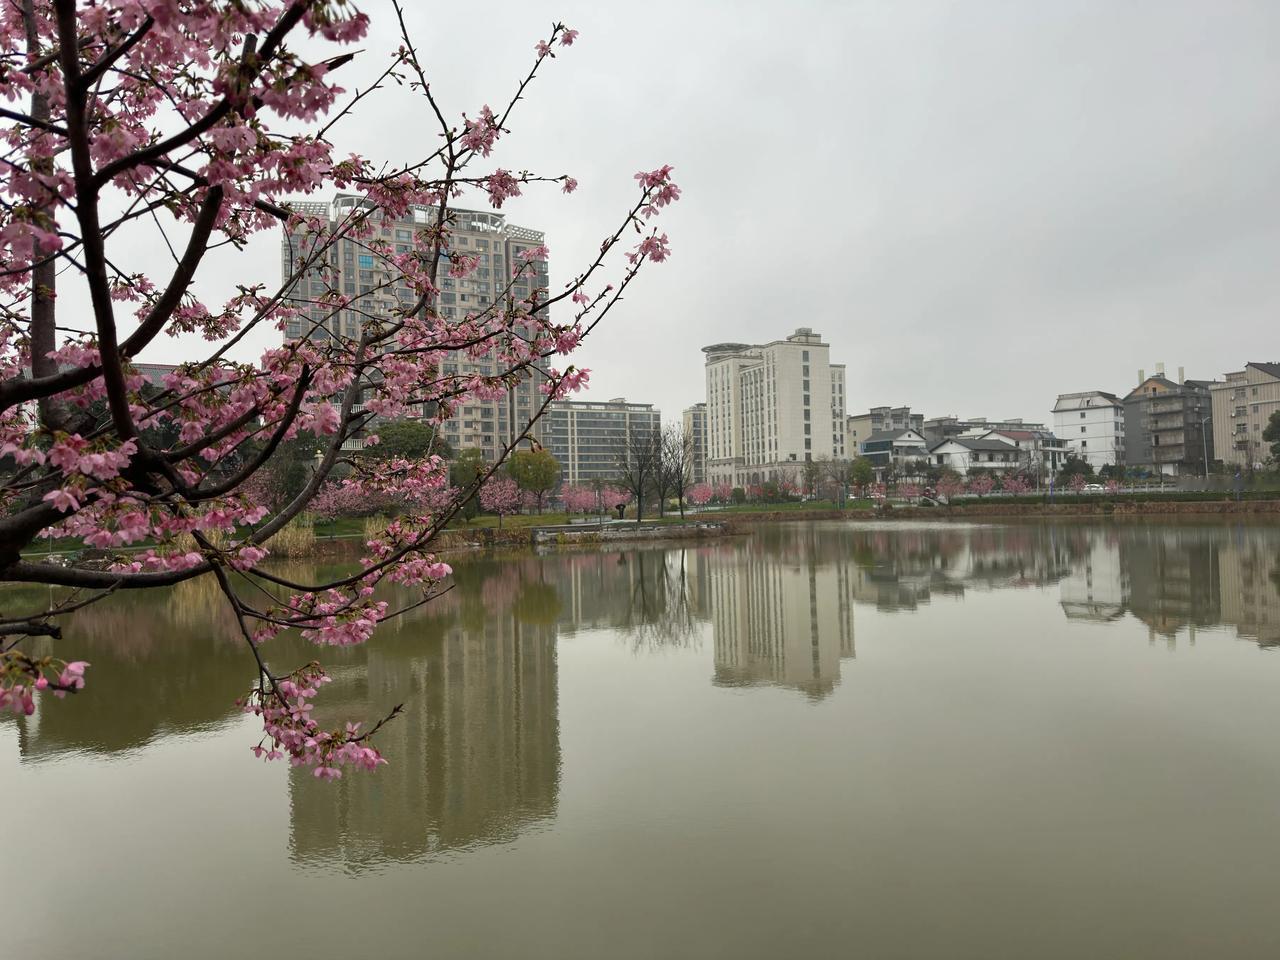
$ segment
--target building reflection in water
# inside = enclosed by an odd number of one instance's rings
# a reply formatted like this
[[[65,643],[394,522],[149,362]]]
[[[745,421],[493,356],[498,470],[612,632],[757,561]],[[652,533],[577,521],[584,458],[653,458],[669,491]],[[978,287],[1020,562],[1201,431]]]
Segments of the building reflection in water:
[[[556,588],[541,577],[544,565],[530,558],[503,564],[459,564],[455,588],[430,606],[431,614],[415,623],[405,621],[392,635],[359,649],[359,660],[338,671],[317,702],[316,716],[323,723],[352,716],[376,717],[401,702],[404,712],[379,734],[378,745],[389,762],[374,776],[352,776],[324,784],[302,769],[290,770],[291,852],[302,863],[340,864],[352,872],[389,862],[413,860],[479,845],[509,842],[528,829],[556,816],[561,766],[558,705],[556,639],[560,602]]]
[[[322,652],[334,678],[316,704],[321,721],[378,717],[400,702],[405,712],[379,735],[390,762],[378,775],[320,784],[303,771],[288,771],[292,815],[291,848],[297,860],[358,870],[484,844],[507,842],[557,815],[561,770],[556,642],[558,634],[599,629],[614,633],[638,654],[673,646],[700,656],[709,637],[712,682],[719,686],[775,685],[820,701],[835,689],[854,656],[856,607],[904,616],[938,598],[955,601],[970,593],[1035,588],[1053,591],[1066,619],[1101,624],[1135,618],[1171,645],[1203,628],[1222,624],[1263,647],[1280,645],[1280,528],[1263,525],[1080,524],[936,525],[781,524],[744,537],[674,548],[654,547],[468,559],[457,564],[454,589],[426,607],[387,625],[371,645]],[[233,703],[252,683],[253,669],[213,582],[203,579],[163,592],[118,595],[72,616],[65,630],[94,669],[87,692],[29,717],[0,716],[0,723],[16,724],[21,758],[28,763],[80,751],[114,758],[159,740],[205,733],[243,720]],[[274,663],[294,665],[315,657],[315,648],[283,635],[265,649]],[[47,598],[21,586],[3,592],[4,609],[24,610]],[[284,571],[292,580],[335,570]],[[48,639],[33,642],[35,653],[51,649]]]

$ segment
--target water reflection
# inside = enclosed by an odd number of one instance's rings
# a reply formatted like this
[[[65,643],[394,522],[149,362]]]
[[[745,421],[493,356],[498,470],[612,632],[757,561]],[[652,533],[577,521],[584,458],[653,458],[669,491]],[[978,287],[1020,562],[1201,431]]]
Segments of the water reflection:
[[[1133,618],[1171,644],[1219,624],[1266,648],[1280,643],[1280,527],[1202,525],[1010,525],[1004,526],[787,524],[744,537],[687,547],[468,558],[458,563],[453,591],[392,625],[365,649],[324,651],[334,678],[317,705],[322,720],[378,716],[398,702],[406,709],[379,742],[392,763],[376,777],[350,777],[333,786],[290,770],[291,852],[296,861],[355,871],[513,839],[556,818],[562,783],[557,636],[604,629],[644,657],[672,648],[697,660],[716,687],[776,686],[820,702],[834,694],[854,658],[857,608],[900,617],[934,602],[959,602],[972,593],[1036,589],[1053,601],[1049,615],[1104,627]],[[66,629],[94,670],[91,690],[32,717],[0,720],[16,726],[21,759],[36,762],[79,751],[115,758],[164,738],[204,733],[240,720],[233,703],[252,680],[251,664],[235,640],[234,625],[210,581],[196,581],[169,592],[119,596],[75,615]],[[268,651],[279,664],[304,663],[315,651],[283,636]],[[5,607],[20,608],[37,597],[6,592]]]

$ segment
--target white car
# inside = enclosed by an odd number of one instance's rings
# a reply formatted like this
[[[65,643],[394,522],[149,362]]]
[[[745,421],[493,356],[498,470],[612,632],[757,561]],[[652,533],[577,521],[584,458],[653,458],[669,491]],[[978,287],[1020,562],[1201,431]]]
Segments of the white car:
[[[1102,493],[1106,491],[1104,485],[1096,483],[1088,483],[1083,488],[1083,493]]]

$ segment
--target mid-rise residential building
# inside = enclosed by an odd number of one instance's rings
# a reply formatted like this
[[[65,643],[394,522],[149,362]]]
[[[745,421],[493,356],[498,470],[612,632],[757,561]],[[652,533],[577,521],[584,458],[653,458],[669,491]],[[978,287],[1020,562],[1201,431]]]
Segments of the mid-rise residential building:
[[[697,403],[684,410],[682,416],[682,424],[684,435],[690,440],[692,459],[691,482],[695,484],[707,481],[706,460],[706,434],[707,428],[706,403]]]
[[[801,328],[785,339],[761,345],[725,343],[704,347],[707,397],[707,474],[711,482],[727,482],[736,486],[786,479],[805,461],[845,456],[845,367],[829,363],[829,345],[809,328]]]
[[[1071,456],[1087,462],[1096,469],[1106,466],[1114,466],[1124,463],[1124,403],[1113,394],[1104,391],[1094,390],[1059,395],[1054,408],[1054,432],[1066,445]]]
[[[906,430],[922,433],[924,419],[922,414],[913,414],[910,407],[905,406],[899,407],[879,406],[870,408],[867,414],[846,417],[846,445],[848,456],[852,457],[861,453],[861,445],[875,433],[893,433]]]
[[[616,477],[630,437],[636,433],[646,434],[661,431],[660,412],[651,404],[631,403],[620,398],[602,402],[578,401],[556,401],[552,403],[542,421],[542,444],[561,463],[561,479],[565,484],[578,484],[611,480]]]
[[[1125,438],[1124,461],[1127,466],[1141,468],[1162,476],[1201,475],[1207,472],[1207,460],[1214,449],[1212,417],[1210,411],[1210,382],[1184,379],[1184,370],[1179,368],[1177,382],[1166,377],[1163,364],[1158,364],[1156,376],[1148,377],[1140,369],[1138,385],[1124,397]]]
[[[288,302],[300,312],[286,323],[285,337],[358,337],[363,324],[413,304],[417,295],[362,240],[352,238],[340,240],[328,250],[323,261],[303,270]],[[507,289],[513,265],[523,261],[527,252],[546,246],[544,233],[512,224],[499,212],[451,209],[449,250],[479,257],[479,267],[466,278],[448,277],[442,269],[437,310],[444,319],[460,319],[483,312],[496,300],[509,295],[518,301],[549,287],[546,259],[532,259],[533,276],[522,276]],[[478,448],[491,461],[524,431],[544,400],[541,375],[531,374],[497,400],[467,399],[443,426],[443,434],[453,449]],[[410,251],[417,232],[434,219],[436,208],[417,206],[401,220],[382,220],[381,211],[374,212],[374,237],[402,253]],[[326,217],[335,225],[369,202],[355,195],[339,194],[332,202],[297,202],[293,208],[307,217]],[[501,374],[507,367],[494,356],[474,357],[454,351],[444,363],[442,373],[485,376]],[[281,268],[284,279],[293,276],[309,252],[302,234],[286,231],[282,237]],[[322,299],[331,290],[347,298],[359,298],[352,309],[336,309]],[[540,424],[534,424],[530,435],[540,436]]]
[[[1226,374],[1224,381],[1211,384],[1213,458],[1236,468],[1259,468],[1271,457],[1271,444],[1261,438],[1272,414],[1280,410],[1280,362],[1249,362],[1244,370]]]
[[[975,437],[991,430],[1017,430],[1043,432],[1049,432],[1047,427],[1044,423],[1028,422],[1019,417],[1003,420],[993,420],[983,417],[963,419],[953,416],[942,416],[923,421],[920,431],[932,445],[952,437],[966,436]]]

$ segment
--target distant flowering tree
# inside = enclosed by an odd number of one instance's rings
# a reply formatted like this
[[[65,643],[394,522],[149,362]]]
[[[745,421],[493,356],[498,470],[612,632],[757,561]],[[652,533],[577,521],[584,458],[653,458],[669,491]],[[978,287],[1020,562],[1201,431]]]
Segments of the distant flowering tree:
[[[724,504],[730,502],[732,498],[733,488],[732,484],[725,482],[719,482],[711,485],[711,499],[715,502]]]
[[[990,474],[980,474],[969,479],[967,485],[968,491],[980,497],[984,496],[992,492],[995,487],[995,480]]]
[[[1018,474],[1007,474],[1001,478],[1000,484],[1003,491],[1012,494],[1025,494],[1031,490],[1031,483],[1025,476]]]
[[[1107,479],[1106,486],[1107,493],[1118,493],[1121,489],[1120,481],[1114,478]]]
[[[711,501],[713,495],[712,488],[708,483],[698,483],[689,488],[686,495],[689,502],[696,506],[701,506]]]
[[[1079,494],[1084,488],[1088,482],[1084,474],[1080,473],[1073,473],[1068,482],[1069,489],[1074,493]]]
[[[911,500],[919,499],[923,492],[923,488],[920,484],[913,482],[899,482],[896,487],[896,491],[898,496],[904,499]]]
[[[479,498],[482,509],[498,516],[500,529],[504,516],[518,513],[527,496],[522,492],[514,479],[500,475],[493,475],[488,478],[480,489]]]
[[[557,22],[537,45],[532,65],[503,105],[448,119],[401,15],[398,47],[368,86],[346,93],[334,83],[364,37],[370,21],[350,0],[17,0],[0,8],[0,93],[5,162],[0,171],[0,582],[70,587],[39,606],[5,607],[0,626],[0,704],[29,713],[39,692],[74,693],[90,675],[82,661],[35,655],[23,646],[33,636],[61,637],[63,616],[111,594],[210,576],[225,596],[259,675],[241,705],[263,721],[262,757],[285,757],[326,779],[383,762],[369,741],[386,719],[324,731],[311,716],[311,702],[327,679],[321,667],[273,667],[269,639],[289,627],[320,646],[362,644],[395,610],[373,592],[383,579],[415,587],[427,601],[452,571],[430,553],[434,536],[474,497],[551,401],[581,387],[589,373],[563,361],[610,311],[647,261],[666,261],[670,245],[651,219],[680,197],[668,165],[639,172],[636,197],[587,262],[556,292],[538,284],[545,248],[530,249],[499,279],[497,296],[458,317],[439,307],[441,288],[479,270],[479,258],[452,247],[453,205],[471,196],[496,208],[535,184],[575,188],[573,177],[493,168],[488,158],[497,141],[508,136],[529,85],[558,49],[573,45],[578,33]],[[546,395],[502,456],[466,486],[450,490],[446,465],[435,452],[381,456],[354,443],[385,421],[421,414],[436,428],[471,398],[493,398],[533,378]],[[346,489],[411,505],[368,545],[357,570],[318,582],[299,582],[263,566],[274,536],[309,507],[337,470]],[[411,98],[392,109],[439,123],[429,154],[403,156],[389,137],[386,157],[359,157],[335,145],[344,120],[373,95]],[[278,228],[291,243],[279,287],[224,285],[207,275],[210,250],[234,251],[255,234]],[[22,551],[47,536],[72,537],[109,551],[150,539],[154,546],[112,562],[56,565],[27,560]],[[151,388],[136,364],[161,335],[202,335],[209,347]],[[267,502],[255,496],[254,478],[295,441],[309,455],[294,487]],[[351,246],[373,265],[359,295],[341,289],[333,264]],[[255,365],[234,362],[229,351],[273,329],[283,336]],[[346,207],[300,203],[294,197],[329,199],[340,190],[359,197]],[[154,247],[172,251],[172,263],[144,265],[138,252]],[[491,376],[446,361],[493,360]],[[389,223],[416,220],[412,237],[392,237]]]
[[[561,498],[568,513],[590,513],[598,509],[598,499],[596,491],[589,486],[573,485],[566,485],[561,492]]]
[[[949,501],[963,493],[965,489],[965,484],[962,478],[954,474],[947,474],[940,479],[937,485],[937,490],[940,495]]]

